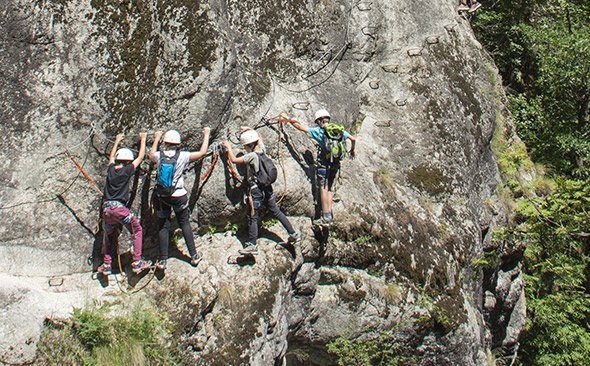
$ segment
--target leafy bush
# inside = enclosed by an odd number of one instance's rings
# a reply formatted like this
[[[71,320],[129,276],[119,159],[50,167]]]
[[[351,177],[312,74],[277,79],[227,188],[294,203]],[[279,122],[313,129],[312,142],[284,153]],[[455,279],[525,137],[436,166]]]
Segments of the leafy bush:
[[[535,203],[536,209],[528,218],[529,230],[520,234],[523,240],[528,240],[529,244],[525,252],[525,272],[528,318],[522,338],[522,363],[528,365],[571,365],[584,364],[590,357],[590,296],[588,292],[590,260],[587,240],[590,228],[590,179],[585,181],[575,180],[556,180],[556,192]]]
[[[396,366],[400,361],[408,359],[403,354],[400,346],[396,344],[392,332],[382,332],[377,339],[373,339],[349,338],[346,334],[327,344],[328,352],[335,354],[338,358],[338,364],[341,366],[350,366],[381,365]]]
[[[171,339],[167,337],[173,325],[164,320],[164,318],[151,309],[135,304],[127,313],[114,315],[110,314],[112,309],[110,305],[89,307],[84,309],[75,308],[71,319],[59,328],[51,326],[45,328],[37,345],[37,361],[44,365],[175,365],[179,363],[178,352]]]

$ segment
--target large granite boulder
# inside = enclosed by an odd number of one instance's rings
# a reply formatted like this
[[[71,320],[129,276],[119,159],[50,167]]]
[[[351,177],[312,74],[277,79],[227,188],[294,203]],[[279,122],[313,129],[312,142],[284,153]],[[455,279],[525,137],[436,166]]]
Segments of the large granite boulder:
[[[119,291],[113,279],[94,282],[90,273],[100,264],[102,232],[98,222],[106,165],[114,134],[125,132],[124,146],[138,149],[138,132],[151,132],[173,128],[180,131],[186,151],[200,148],[203,127],[212,127],[213,142],[234,141],[241,125],[256,128],[280,169],[274,192],[304,240],[295,247],[280,245],[287,235],[280,225],[268,223],[256,261],[228,264],[228,257],[237,252],[245,238],[242,188],[216,150],[186,170],[194,229],[204,260],[194,269],[184,262],[182,239],[165,275],[151,282],[143,291],[155,299],[175,287],[189,288],[191,325],[182,337],[188,357],[194,364],[325,365],[337,363],[325,346],[342,336],[350,340],[376,340],[385,331],[396,344],[400,356],[419,365],[485,365],[488,352],[500,346],[510,349],[517,344],[525,312],[518,248],[507,242],[496,253],[501,259],[481,276],[471,262],[494,249],[490,233],[506,224],[511,212],[495,189],[502,182],[490,144],[494,133],[509,146],[519,140],[511,129],[494,64],[473,36],[468,21],[456,13],[456,3],[444,0],[337,1],[55,0],[4,0],[0,5],[0,94],[2,101],[0,196],[0,321],[4,336],[0,342],[1,362],[30,362],[45,317],[65,317],[72,309],[92,299],[107,301]],[[312,229],[311,220],[317,213],[313,190],[315,146],[290,125],[273,119],[281,112],[310,126],[318,108],[325,108],[357,138],[357,158],[343,161],[333,206],[336,223],[330,232]],[[133,183],[132,210],[140,217],[144,230],[144,255],[150,259],[158,256],[156,222],[149,203],[155,170],[146,160]],[[121,252],[128,250],[129,236],[121,236]]]

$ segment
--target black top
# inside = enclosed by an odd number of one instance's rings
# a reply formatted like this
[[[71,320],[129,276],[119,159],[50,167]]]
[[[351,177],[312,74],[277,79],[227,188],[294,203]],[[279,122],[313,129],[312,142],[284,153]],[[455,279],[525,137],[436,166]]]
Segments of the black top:
[[[126,205],[129,199],[130,194],[129,187],[130,178],[135,174],[135,169],[134,164],[130,163],[119,169],[115,169],[115,164],[109,164],[107,171],[107,177],[105,189],[105,200],[116,200]]]

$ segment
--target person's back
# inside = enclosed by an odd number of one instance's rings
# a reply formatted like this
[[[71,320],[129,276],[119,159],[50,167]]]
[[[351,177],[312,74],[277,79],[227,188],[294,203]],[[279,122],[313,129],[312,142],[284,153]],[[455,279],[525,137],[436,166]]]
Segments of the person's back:
[[[258,223],[259,209],[264,204],[274,217],[279,220],[287,231],[289,235],[288,241],[294,244],[299,241],[299,237],[289,221],[277,205],[275,196],[273,192],[271,178],[268,184],[262,184],[259,181],[262,165],[261,161],[263,153],[259,146],[261,141],[260,137],[256,131],[249,129],[241,133],[240,140],[247,153],[239,157],[234,154],[228,141],[224,141],[224,145],[227,150],[230,161],[235,164],[246,164],[246,195],[249,208],[248,211],[248,241],[245,248],[240,250],[240,254],[257,254],[257,249],[256,245],[258,237]]]
[[[191,213],[189,208],[188,193],[184,186],[183,172],[187,164],[204,156],[208,147],[210,132],[210,128],[203,128],[204,139],[200,150],[195,152],[181,151],[180,146],[181,141],[180,134],[174,130],[167,131],[163,139],[164,145],[161,151],[157,151],[159,141],[163,133],[159,131],[154,134],[154,142],[150,150],[149,157],[152,162],[156,163],[158,172],[157,183],[162,175],[163,164],[173,164],[173,173],[171,181],[172,189],[159,189],[158,184],[162,185],[162,182],[156,184],[154,191],[153,202],[157,212],[159,228],[160,257],[156,267],[165,270],[168,257],[171,212],[174,211],[178,224],[182,231],[191,259],[191,265],[197,266],[201,258],[195,247],[194,237],[190,223],[190,217]]]
[[[130,193],[129,189],[130,181],[136,170],[133,164],[119,165],[114,163],[108,165],[107,172],[107,176],[104,195],[105,200],[110,201],[119,201],[125,205],[127,205],[129,199]]]
[[[174,161],[174,169],[172,177],[172,183],[173,189],[168,195],[158,191],[159,196],[166,196],[179,197],[188,193],[184,186],[184,182],[183,173],[186,166],[190,161],[190,152],[186,151],[182,151],[174,149],[169,149],[171,150],[157,151],[154,155],[156,162],[156,169],[160,173],[164,158],[165,160]],[[158,172],[157,185],[160,180],[160,174]]]
[[[124,148],[116,150],[123,137],[121,133],[117,136],[110,155],[103,200],[102,211],[103,223],[105,231],[104,251],[103,264],[97,269],[101,273],[107,275],[111,273],[112,269],[111,245],[116,247],[118,243],[118,226],[125,226],[133,236],[133,256],[132,269],[136,274],[151,266],[151,262],[141,259],[142,249],[142,229],[139,222],[127,207],[130,194],[129,186],[130,181],[143,158],[145,153],[145,147],[146,133],[140,133],[140,150],[137,159],[133,159],[133,154],[131,150]]]
[[[339,125],[332,127],[331,117],[330,113],[326,109],[321,109],[316,112],[314,122],[316,127],[309,127],[302,125],[299,121],[289,120],[295,128],[306,133],[308,137],[318,145],[318,153],[316,161],[317,185],[320,192],[320,202],[322,214],[321,218],[315,222],[321,225],[330,226],[333,222],[332,206],[333,196],[332,187],[340,168],[340,163],[344,156],[348,154],[353,158],[355,157],[355,147],[356,139],[352,136]],[[329,137],[330,132],[325,129],[332,128],[340,132],[341,136]],[[345,140],[351,140],[351,146],[350,151],[346,152]],[[334,141],[328,141],[329,138]]]

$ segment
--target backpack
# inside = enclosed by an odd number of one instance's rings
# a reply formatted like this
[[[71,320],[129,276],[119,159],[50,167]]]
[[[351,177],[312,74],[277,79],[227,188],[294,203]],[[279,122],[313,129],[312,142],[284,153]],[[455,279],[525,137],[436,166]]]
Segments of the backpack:
[[[259,170],[257,174],[257,184],[262,187],[269,187],[276,181],[277,175],[277,171],[276,167],[271,159],[263,153],[258,155],[259,159]]]
[[[176,189],[176,185],[177,181],[174,180],[174,177],[176,165],[180,152],[180,150],[176,150],[175,156],[171,157],[166,156],[163,152],[161,152],[158,169],[155,188],[157,193],[160,197],[170,197],[174,193]]]
[[[320,159],[331,163],[338,162],[344,158],[347,154],[346,145],[344,137],[344,133],[345,131],[344,126],[333,123],[329,123],[324,127],[325,137],[323,146],[320,146]]]

